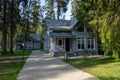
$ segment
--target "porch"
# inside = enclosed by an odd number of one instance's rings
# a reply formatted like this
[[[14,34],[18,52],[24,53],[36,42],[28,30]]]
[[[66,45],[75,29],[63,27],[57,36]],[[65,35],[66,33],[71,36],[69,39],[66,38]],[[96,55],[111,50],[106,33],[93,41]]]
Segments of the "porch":
[[[75,36],[71,33],[61,33],[63,34],[59,33],[58,35],[56,34],[51,34],[50,43],[50,54],[51,52],[53,56],[60,56],[65,54],[66,53],[74,53],[75,49],[75,44],[76,40]]]

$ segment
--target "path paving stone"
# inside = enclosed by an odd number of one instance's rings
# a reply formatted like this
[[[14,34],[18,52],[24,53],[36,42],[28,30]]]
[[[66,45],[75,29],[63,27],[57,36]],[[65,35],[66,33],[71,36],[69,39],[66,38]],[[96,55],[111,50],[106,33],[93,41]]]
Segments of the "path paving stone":
[[[59,58],[55,57],[52,57],[48,54],[43,53],[45,52],[39,51],[33,51],[26,63],[21,71],[18,75],[17,80],[100,80],[95,77],[76,68],[75,68],[72,66],[64,62]]]

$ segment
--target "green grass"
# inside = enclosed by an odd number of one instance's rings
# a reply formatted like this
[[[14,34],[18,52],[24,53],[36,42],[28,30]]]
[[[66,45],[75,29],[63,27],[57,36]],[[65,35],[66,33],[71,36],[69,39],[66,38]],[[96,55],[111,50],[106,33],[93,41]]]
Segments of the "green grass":
[[[15,58],[13,59],[0,59],[0,80],[16,80],[16,78],[18,74],[22,68],[24,64],[25,63],[27,58],[24,58],[24,60],[20,58]],[[29,52],[29,54],[30,54],[30,53]]]
[[[66,62],[76,67],[77,68],[78,68],[93,75],[97,77],[101,80],[120,80],[120,61],[118,61],[116,62],[113,58],[109,57],[103,57],[105,58],[100,57],[102,58],[96,58],[82,59],[73,59],[63,60]]]
[[[32,50],[27,51],[17,50],[14,51],[14,54],[9,53],[9,50],[7,50],[7,53],[3,55],[0,54],[0,57],[4,57],[13,56],[24,56],[22,55],[26,56],[30,55],[31,51]]]

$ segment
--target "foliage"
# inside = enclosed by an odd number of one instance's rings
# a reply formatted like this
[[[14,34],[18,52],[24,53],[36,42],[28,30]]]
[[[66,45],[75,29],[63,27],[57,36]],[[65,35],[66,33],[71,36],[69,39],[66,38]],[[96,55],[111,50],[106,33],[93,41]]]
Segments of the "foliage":
[[[46,13],[46,17],[53,19],[55,19],[55,15],[54,6],[54,0],[45,0],[46,6],[45,7]]]
[[[92,25],[92,28],[95,29],[95,34],[100,33],[98,34],[100,38],[102,43],[102,47],[106,55],[107,54],[110,52],[114,53],[113,54],[113,56],[116,60],[118,59],[120,54],[118,53],[120,48],[120,36],[119,38],[120,32],[119,34],[120,28],[120,16],[119,14],[120,10],[119,6],[120,8],[120,1],[118,0],[88,0],[90,1],[82,0],[74,0],[72,3],[72,13],[75,18],[81,21],[81,24],[85,24],[87,26]]]
[[[43,50],[44,49],[44,45],[42,41],[40,41],[40,50]]]
[[[86,50],[83,50],[83,55],[85,59],[86,59],[89,53],[88,54],[88,50],[84,49]]]
[[[40,24],[39,25],[39,26],[37,30],[37,34],[40,34],[42,38],[43,30],[43,23],[42,23]]]
[[[36,33],[38,27],[42,18],[40,0],[1,0],[0,3],[0,30],[2,33],[2,39],[0,38],[2,42],[1,41],[2,47],[1,45],[2,49],[2,53],[6,53],[7,48],[10,48],[10,53],[13,53],[14,43],[13,44],[15,36],[15,35],[19,33],[20,34],[24,34],[22,35],[26,38],[31,33]],[[24,40],[26,40],[25,38]]]
[[[46,12],[46,17],[54,19],[57,18],[55,19],[60,19],[64,18],[64,14],[67,10],[67,6],[69,2],[69,0],[45,0],[46,4],[45,8]],[[57,11],[56,12],[56,10],[57,10]]]
[[[120,65],[120,61],[116,62],[113,58],[109,57],[95,57],[97,58],[93,58],[81,59],[73,59],[63,60],[66,62],[76,67],[77,68],[78,68],[93,75],[97,77],[101,80],[120,80],[120,72],[119,74],[120,70],[120,66],[117,65]]]
[[[34,32],[35,33],[39,23],[39,17],[40,13],[39,15],[40,7],[41,6],[37,4],[40,3],[38,0],[33,1],[35,0],[28,0],[28,2],[27,3],[23,2],[20,4],[23,6],[20,7],[21,13],[20,12],[21,16],[21,27],[20,25],[21,29],[21,33],[28,35],[29,33]]]
[[[44,32],[43,28],[44,24],[42,23],[40,24],[39,25],[39,26],[37,30],[37,34],[40,34],[41,39],[40,44],[40,50],[43,50],[43,44],[44,46],[43,42],[42,37],[43,39],[43,32]]]

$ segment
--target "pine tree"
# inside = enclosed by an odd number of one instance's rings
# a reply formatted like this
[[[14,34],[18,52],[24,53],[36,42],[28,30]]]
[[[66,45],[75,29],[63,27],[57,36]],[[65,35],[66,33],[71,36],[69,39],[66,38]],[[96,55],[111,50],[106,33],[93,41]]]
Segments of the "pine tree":
[[[54,4],[54,0],[45,0],[45,6],[46,4],[45,8],[46,12],[46,17],[48,18],[55,19],[55,15],[54,6],[55,8]]]
[[[2,28],[2,54],[5,54],[6,52],[6,47],[7,35],[7,31],[6,18],[7,5],[6,3],[8,2],[5,0],[3,0],[3,15]]]
[[[48,17],[54,19],[54,18],[58,19],[62,19],[64,16],[64,14],[67,10],[67,6],[69,2],[69,0],[46,0],[46,17]],[[56,10],[58,11],[55,11]],[[56,17],[55,18],[55,16],[56,16]]]

